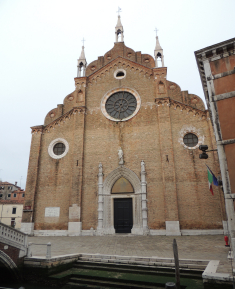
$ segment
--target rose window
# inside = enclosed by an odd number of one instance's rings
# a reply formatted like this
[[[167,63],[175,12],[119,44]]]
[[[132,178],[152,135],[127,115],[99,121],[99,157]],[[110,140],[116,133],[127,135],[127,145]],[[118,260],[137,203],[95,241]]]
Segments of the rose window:
[[[121,91],[113,94],[107,99],[105,106],[105,108],[108,114],[112,117],[118,120],[121,120],[126,118],[130,116],[135,112],[137,105],[137,101],[135,97],[130,93],[125,91]]]

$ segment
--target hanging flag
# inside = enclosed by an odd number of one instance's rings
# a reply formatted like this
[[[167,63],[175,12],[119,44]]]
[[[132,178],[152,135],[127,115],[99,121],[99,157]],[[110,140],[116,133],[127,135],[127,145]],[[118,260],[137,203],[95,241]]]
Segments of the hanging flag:
[[[208,178],[209,189],[212,194],[213,195],[214,195],[212,186],[212,182],[215,186],[218,186],[218,181],[217,179],[213,173],[207,165],[205,166],[207,166]]]

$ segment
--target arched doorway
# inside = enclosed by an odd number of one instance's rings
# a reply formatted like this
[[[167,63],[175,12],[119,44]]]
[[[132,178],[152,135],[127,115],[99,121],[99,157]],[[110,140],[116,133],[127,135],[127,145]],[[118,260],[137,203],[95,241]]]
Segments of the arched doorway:
[[[115,183],[112,188],[111,193],[114,198],[113,197],[114,219],[114,225],[115,233],[131,233],[131,232],[133,225],[133,204],[131,194],[134,194],[134,190],[132,185],[131,184],[126,178],[122,177],[115,182]],[[121,197],[120,199],[120,194],[127,196],[125,198]]]
[[[131,170],[122,165],[117,168],[107,175],[103,183],[103,179],[102,167],[101,163],[99,167],[98,182],[98,218],[97,235],[110,234],[115,234],[114,221],[114,205],[115,199],[131,199],[132,205],[129,204],[129,208],[132,207],[132,211],[133,225],[131,229],[131,234],[142,235],[148,233],[147,222],[146,199],[146,182],[141,182],[137,175]],[[127,189],[127,182],[132,188],[129,192]],[[122,181],[124,182],[123,185],[127,191],[122,191]],[[127,180],[125,185],[125,183],[123,179]],[[121,180],[118,182],[116,181]]]

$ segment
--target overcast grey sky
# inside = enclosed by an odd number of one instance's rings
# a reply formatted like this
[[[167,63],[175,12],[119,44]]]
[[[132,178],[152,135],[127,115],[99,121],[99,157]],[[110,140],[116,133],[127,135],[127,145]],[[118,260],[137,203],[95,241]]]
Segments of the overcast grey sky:
[[[167,0],[163,1],[155,0],[111,0],[90,1],[70,0],[0,0],[0,36],[1,42],[0,65],[1,128],[0,155],[0,178],[4,181],[13,182],[17,181],[24,189],[26,181],[31,138],[31,126],[43,124],[46,114],[58,104],[63,103],[64,97],[74,90],[74,77],[76,77],[76,63],[81,51],[82,38],[85,38],[85,53],[88,64],[112,48],[115,39],[114,30],[117,20],[117,9],[119,5],[122,9],[121,20],[124,27],[124,40],[126,45],[134,50],[153,55],[155,44],[155,26],[159,29],[158,34],[161,46],[164,50],[164,58],[165,64],[168,68],[168,79],[177,83],[182,89],[198,95],[204,99],[203,93],[194,55],[194,51],[234,37],[235,17],[235,0]]]

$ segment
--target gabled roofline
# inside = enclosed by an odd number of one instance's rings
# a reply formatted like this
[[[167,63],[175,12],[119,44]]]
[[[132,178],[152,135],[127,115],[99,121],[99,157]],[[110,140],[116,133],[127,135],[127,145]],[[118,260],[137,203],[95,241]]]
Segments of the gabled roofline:
[[[136,62],[130,60],[121,56],[119,56],[109,62],[105,65],[100,68],[99,69],[88,76],[85,77],[88,79],[92,76],[95,76],[97,74],[103,69],[114,62],[118,60],[116,59],[120,59],[119,58],[124,60],[136,66],[138,66],[145,69],[149,71],[151,71],[155,68],[149,68],[143,65]],[[75,79],[78,77],[74,78]]]

